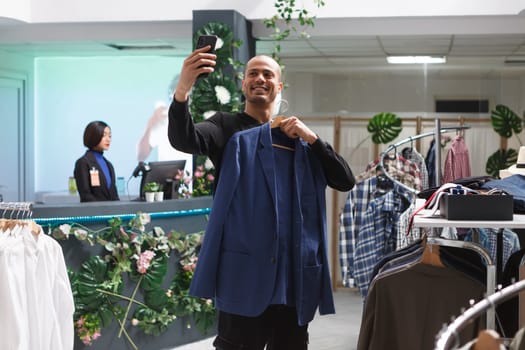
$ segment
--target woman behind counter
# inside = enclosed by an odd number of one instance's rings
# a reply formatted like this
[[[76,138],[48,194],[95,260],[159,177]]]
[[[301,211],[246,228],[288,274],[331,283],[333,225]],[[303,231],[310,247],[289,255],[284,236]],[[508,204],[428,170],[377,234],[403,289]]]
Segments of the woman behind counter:
[[[116,188],[116,179],[114,169],[111,163],[103,156],[103,152],[109,149],[111,141],[111,129],[104,121],[92,121],[85,128],[83,139],[84,144],[88,149],[84,155],[76,161],[74,172],[77,187],[81,202],[104,201],[120,200]]]

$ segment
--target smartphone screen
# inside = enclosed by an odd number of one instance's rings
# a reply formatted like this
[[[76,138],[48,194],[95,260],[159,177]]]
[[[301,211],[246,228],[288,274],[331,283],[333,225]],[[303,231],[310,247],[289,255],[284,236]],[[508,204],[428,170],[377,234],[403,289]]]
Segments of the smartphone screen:
[[[215,54],[215,47],[217,40],[217,36],[213,35],[202,35],[200,36],[199,36],[197,41],[196,48],[197,49],[210,45],[211,47],[209,51],[207,52]],[[206,77],[209,73],[203,73],[197,78],[202,78]]]

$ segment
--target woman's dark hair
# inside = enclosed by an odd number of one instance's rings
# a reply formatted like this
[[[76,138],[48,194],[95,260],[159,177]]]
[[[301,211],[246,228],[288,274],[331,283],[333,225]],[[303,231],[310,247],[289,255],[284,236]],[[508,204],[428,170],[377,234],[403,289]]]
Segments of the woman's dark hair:
[[[86,127],[84,132],[83,141],[85,146],[89,149],[91,149],[98,145],[102,139],[104,134],[104,128],[109,127],[104,121],[91,121]]]

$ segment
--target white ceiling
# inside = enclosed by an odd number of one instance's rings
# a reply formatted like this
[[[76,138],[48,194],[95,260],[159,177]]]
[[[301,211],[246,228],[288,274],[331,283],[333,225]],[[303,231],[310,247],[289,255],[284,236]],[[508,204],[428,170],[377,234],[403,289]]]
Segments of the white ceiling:
[[[365,75],[430,74],[438,76],[491,77],[509,77],[525,75],[525,16],[495,16],[491,17],[450,17],[375,19],[320,19],[314,28],[309,30],[310,37],[306,39],[296,37],[282,42],[280,56],[289,71],[335,74]],[[0,20],[0,51],[29,57],[72,56],[87,56],[164,55],[185,57],[191,51],[191,21],[159,22],[29,24]],[[421,65],[387,65],[386,55],[447,55],[447,63],[443,65],[427,65],[423,70]],[[257,40],[257,53],[272,53],[275,43],[269,39],[270,32],[258,21],[253,24],[253,33]],[[118,50],[115,46],[134,46],[133,50]]]

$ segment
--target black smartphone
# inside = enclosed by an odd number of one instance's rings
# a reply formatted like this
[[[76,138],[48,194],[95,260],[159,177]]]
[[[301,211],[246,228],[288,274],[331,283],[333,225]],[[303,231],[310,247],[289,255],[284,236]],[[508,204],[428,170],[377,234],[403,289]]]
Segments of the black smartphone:
[[[217,36],[213,35],[202,35],[198,37],[196,45],[196,49],[198,49],[207,46],[211,46],[210,50],[207,52],[215,54],[215,47],[217,40]],[[210,73],[203,73],[197,78],[202,78],[207,76]]]

